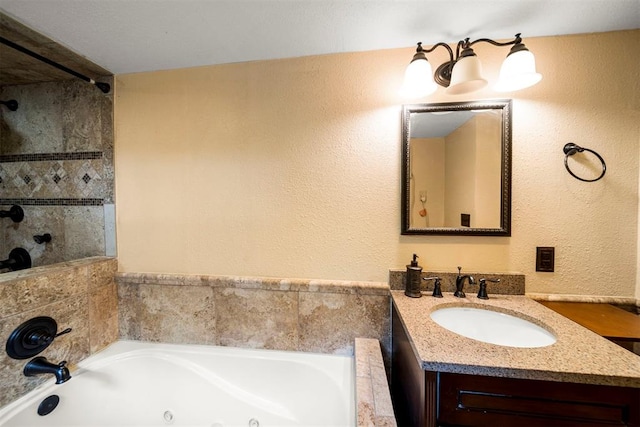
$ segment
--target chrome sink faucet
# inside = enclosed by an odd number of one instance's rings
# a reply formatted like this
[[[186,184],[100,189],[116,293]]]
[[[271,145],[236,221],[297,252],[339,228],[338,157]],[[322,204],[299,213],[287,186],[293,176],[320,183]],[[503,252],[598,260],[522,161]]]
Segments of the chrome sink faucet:
[[[469,275],[461,275],[461,268],[462,267],[458,266],[458,275],[456,279],[456,291],[454,292],[454,296],[460,298],[465,298],[466,296],[463,290],[465,280],[468,280],[468,283],[471,285],[475,284],[475,281],[473,277]]]

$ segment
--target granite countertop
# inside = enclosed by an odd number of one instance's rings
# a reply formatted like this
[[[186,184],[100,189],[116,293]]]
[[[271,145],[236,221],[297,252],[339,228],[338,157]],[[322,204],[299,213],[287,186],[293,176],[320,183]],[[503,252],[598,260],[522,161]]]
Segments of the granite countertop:
[[[424,292],[422,298],[409,298],[401,291],[391,291],[393,303],[408,334],[418,361],[425,370],[490,376],[592,384],[609,385],[640,388],[640,357],[575,323],[525,296],[490,294],[490,300],[481,300],[472,295],[462,298],[456,298],[450,293],[444,293],[444,298],[434,298]],[[448,306],[487,307],[531,321],[555,334],[558,340],[550,346],[538,348],[514,348],[485,343],[461,336],[438,325],[429,316],[430,312]]]

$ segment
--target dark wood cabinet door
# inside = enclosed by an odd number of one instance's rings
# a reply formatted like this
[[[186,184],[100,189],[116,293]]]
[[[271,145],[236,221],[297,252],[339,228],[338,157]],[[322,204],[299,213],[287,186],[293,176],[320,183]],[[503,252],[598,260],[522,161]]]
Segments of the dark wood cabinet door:
[[[442,425],[481,426],[532,426],[585,427],[611,425],[626,426],[638,426],[640,414],[640,389],[618,387],[505,378],[499,378],[447,373],[439,373],[439,411],[438,422]]]

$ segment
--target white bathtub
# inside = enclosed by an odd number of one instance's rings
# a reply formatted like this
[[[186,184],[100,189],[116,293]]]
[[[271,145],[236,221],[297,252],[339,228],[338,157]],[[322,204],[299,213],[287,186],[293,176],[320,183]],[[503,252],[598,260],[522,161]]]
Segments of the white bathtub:
[[[354,381],[355,375],[354,358],[343,356],[205,346],[161,344],[120,341],[84,360],[72,374],[72,379],[61,385],[54,384],[53,378],[27,395],[0,409],[0,427],[30,426],[90,427],[109,426],[205,426],[209,427],[236,426],[356,426]],[[49,415],[37,415],[37,409],[43,399],[54,394],[60,397],[58,406]]]

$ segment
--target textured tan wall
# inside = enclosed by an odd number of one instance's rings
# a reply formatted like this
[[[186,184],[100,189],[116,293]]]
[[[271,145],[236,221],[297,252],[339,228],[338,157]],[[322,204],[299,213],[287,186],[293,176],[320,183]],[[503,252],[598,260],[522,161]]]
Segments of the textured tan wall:
[[[410,194],[410,207],[411,211],[410,222],[412,228],[435,227],[444,227],[445,185],[445,138],[411,138],[410,161],[412,176]],[[422,203],[420,197],[421,192],[425,192],[426,202]],[[427,212],[424,217],[419,215],[424,206]]]
[[[477,227],[476,220],[476,207],[474,195],[476,194],[476,183],[474,178],[477,173],[476,157],[477,140],[477,124],[475,120],[469,120],[445,137],[445,190],[447,194],[445,201],[445,227],[461,227],[461,213],[470,214],[472,225]]]
[[[165,272],[386,281],[389,267],[403,267],[415,251],[426,268],[454,272],[457,265],[475,271],[518,271],[527,274],[527,292],[633,296],[636,290],[639,154],[638,47],[640,31],[599,34],[525,39],[526,44],[536,55],[543,82],[513,95],[513,232],[510,238],[426,236],[400,236],[400,111],[403,101],[396,94],[413,48],[237,64],[118,76],[116,84],[116,184],[119,269],[124,272]],[[596,184],[581,183],[564,171],[562,147],[569,140],[598,151],[608,162],[607,176]],[[535,273],[535,246],[556,246],[556,273]],[[475,51],[482,57],[487,75],[494,77],[507,50],[480,46]],[[446,97],[440,90],[424,102],[480,99],[506,97],[487,90],[470,96]]]
[[[501,139],[502,129],[500,116],[492,112],[488,114],[479,114],[475,116],[477,127],[476,174],[476,189],[475,196],[476,214],[475,223],[472,217],[472,226],[492,228],[500,228],[501,196],[501,180],[502,176],[501,169]]]

